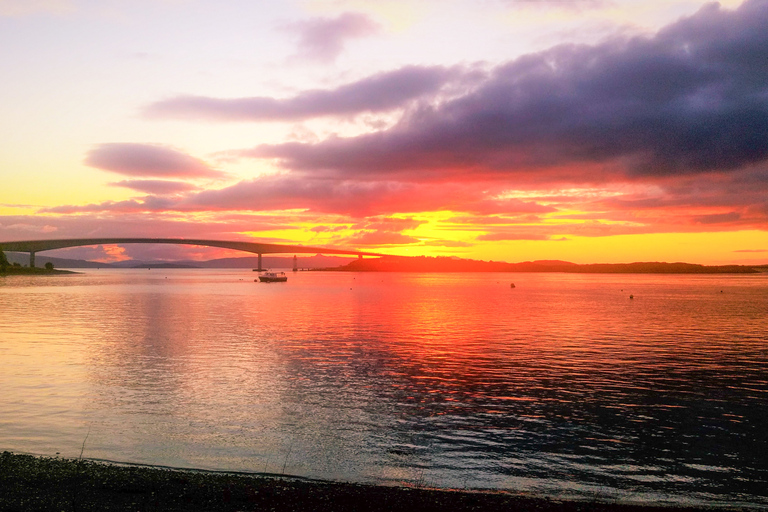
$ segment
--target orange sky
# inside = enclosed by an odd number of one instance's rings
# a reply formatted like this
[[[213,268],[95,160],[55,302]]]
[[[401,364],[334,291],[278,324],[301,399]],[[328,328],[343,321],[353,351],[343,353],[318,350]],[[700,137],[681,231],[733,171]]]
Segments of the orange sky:
[[[117,1],[0,2],[0,43],[8,50],[0,58],[2,81],[0,241],[82,237],[177,237],[252,240],[336,247],[403,255],[450,255],[487,260],[559,259],[578,262],[685,261],[711,264],[768,262],[768,0],[639,2],[635,0],[552,2],[437,0],[387,2],[299,0],[285,2]],[[121,259],[203,259],[237,255],[212,249],[179,246],[70,248],[49,255],[110,261]]]

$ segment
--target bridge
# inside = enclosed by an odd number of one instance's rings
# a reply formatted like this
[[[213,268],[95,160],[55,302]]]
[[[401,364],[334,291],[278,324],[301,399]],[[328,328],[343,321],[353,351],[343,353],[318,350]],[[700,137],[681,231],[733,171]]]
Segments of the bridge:
[[[235,241],[195,239],[161,238],[84,238],[82,239],[64,239],[0,242],[0,250],[12,252],[28,252],[30,256],[30,267],[35,267],[35,254],[38,252],[80,246],[136,244],[171,244],[215,247],[247,252],[258,255],[258,270],[262,270],[262,254],[291,253],[297,253],[357,255],[361,260],[363,256],[383,256],[382,254],[347,250],[304,246]]]

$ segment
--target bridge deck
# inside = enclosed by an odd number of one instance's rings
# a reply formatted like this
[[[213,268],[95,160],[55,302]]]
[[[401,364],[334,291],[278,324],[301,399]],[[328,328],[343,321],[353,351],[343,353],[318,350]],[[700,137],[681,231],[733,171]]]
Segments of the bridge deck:
[[[295,245],[275,244],[251,242],[216,240],[164,238],[84,238],[80,239],[64,239],[0,242],[0,251],[30,252],[30,266],[33,267],[35,253],[43,251],[82,246],[126,244],[171,244],[205,246],[231,249],[260,255],[265,254],[288,253],[338,254],[364,256],[382,256],[382,254],[341,249],[314,247]]]

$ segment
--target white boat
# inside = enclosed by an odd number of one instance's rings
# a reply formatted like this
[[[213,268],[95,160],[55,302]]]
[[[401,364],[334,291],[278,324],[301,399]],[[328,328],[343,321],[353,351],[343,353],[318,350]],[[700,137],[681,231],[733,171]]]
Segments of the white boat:
[[[283,282],[287,281],[287,277],[285,272],[265,272],[259,275],[259,281],[264,282]]]

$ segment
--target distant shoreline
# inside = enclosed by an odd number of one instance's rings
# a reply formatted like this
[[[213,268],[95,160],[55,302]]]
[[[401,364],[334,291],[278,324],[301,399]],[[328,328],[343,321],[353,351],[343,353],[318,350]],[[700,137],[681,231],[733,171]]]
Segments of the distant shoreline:
[[[595,274],[757,274],[768,272],[768,266],[751,266],[733,265],[711,266],[678,262],[673,263],[661,262],[639,262],[623,264],[578,264],[561,261],[539,261],[516,263],[454,259],[449,258],[405,257],[383,257],[385,258],[356,260],[340,267],[317,269],[326,271],[376,272],[468,272],[543,273]]]
[[[299,257],[296,263],[301,270],[344,272],[462,272],[466,273],[483,272],[536,273],[549,272],[562,273],[609,274],[751,274],[768,273],[768,264],[752,265],[705,265],[680,262],[650,262],[578,264],[559,260],[539,260],[514,263],[465,259],[455,257],[397,256],[357,259],[351,259],[332,256],[315,255],[307,257]],[[55,269],[251,269],[258,267],[258,259],[254,257],[226,258],[204,261],[152,261],[130,260],[116,264],[49,257],[38,255],[39,266],[32,269],[22,266],[9,266],[7,274],[34,274],[47,272],[41,264],[51,262]],[[262,268],[292,268],[295,262],[290,257],[263,257]],[[27,255],[9,252],[8,257],[14,263],[20,265],[27,261]],[[53,270],[60,273],[65,271]]]
[[[49,270],[44,268],[32,267],[19,267],[9,266],[4,270],[0,270],[0,276],[13,275],[50,275],[73,274],[77,274],[78,272],[67,270],[53,269]]]
[[[297,511],[303,510],[345,512],[418,510],[426,512],[446,511],[461,512],[465,511],[572,512],[587,510],[595,512],[690,512],[698,510],[733,510],[723,505],[695,507],[641,505],[583,501],[563,501],[499,491],[444,490],[408,487],[394,487],[314,480],[278,475],[266,475],[187,470],[24,455],[5,451],[0,454],[0,510],[85,511],[108,510],[223,511],[256,510]],[[738,506],[742,511],[750,507]]]

